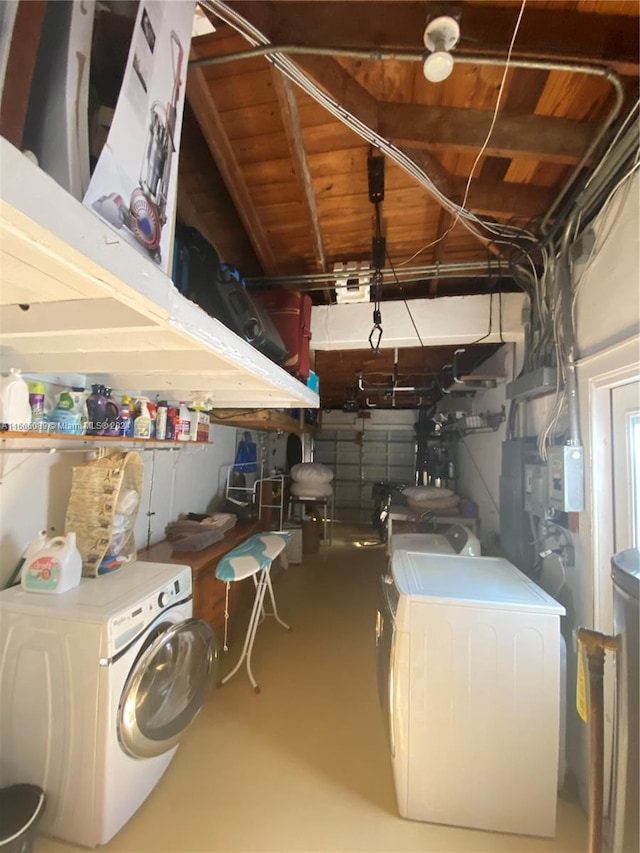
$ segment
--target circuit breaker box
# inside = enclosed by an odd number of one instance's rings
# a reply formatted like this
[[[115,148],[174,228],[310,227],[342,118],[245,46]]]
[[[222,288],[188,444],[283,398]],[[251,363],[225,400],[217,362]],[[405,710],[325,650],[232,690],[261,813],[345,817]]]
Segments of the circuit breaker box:
[[[564,512],[580,512],[584,510],[584,449],[580,446],[558,445],[549,447],[548,452],[547,477],[547,494],[548,506],[552,509]]]

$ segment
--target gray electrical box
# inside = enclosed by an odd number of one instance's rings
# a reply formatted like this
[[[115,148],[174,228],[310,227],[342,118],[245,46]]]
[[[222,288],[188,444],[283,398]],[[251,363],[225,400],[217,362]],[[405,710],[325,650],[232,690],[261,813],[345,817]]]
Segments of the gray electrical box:
[[[500,538],[503,555],[523,572],[530,573],[537,559],[536,550],[532,542],[531,524],[528,510],[524,504],[532,498],[527,495],[527,469],[540,463],[536,448],[536,440],[532,438],[520,438],[502,442],[502,462],[499,483],[500,527]]]
[[[550,508],[564,512],[580,512],[584,510],[584,452],[581,446],[560,445],[548,447],[548,489],[547,500]]]
[[[524,483],[524,507],[526,511],[542,519],[546,517],[547,503],[547,469],[545,465],[541,464],[530,464],[525,464]]]

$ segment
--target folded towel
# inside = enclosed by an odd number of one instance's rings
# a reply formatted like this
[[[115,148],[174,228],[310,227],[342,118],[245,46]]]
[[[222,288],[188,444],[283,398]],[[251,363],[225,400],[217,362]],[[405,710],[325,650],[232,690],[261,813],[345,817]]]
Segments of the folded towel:
[[[216,530],[210,530],[192,535],[173,543],[172,548],[173,552],[198,552],[223,539],[224,534]]]

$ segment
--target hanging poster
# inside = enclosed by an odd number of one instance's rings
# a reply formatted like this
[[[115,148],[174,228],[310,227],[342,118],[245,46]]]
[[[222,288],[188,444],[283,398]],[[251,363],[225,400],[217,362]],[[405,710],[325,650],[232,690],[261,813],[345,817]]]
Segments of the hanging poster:
[[[186,77],[195,4],[194,0],[176,0],[170,3],[159,0],[143,0],[139,6],[122,86],[110,130],[84,198],[84,203],[115,229],[129,242],[169,273],[171,265],[170,252],[177,193],[178,156],[185,92]]]

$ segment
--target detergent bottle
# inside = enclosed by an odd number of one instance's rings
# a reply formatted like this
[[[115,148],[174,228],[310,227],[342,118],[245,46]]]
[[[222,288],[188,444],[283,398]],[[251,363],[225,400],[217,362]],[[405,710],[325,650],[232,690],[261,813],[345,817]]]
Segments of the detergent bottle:
[[[53,594],[61,594],[79,585],[82,572],[82,559],[76,544],[76,534],[72,532],[66,535],[42,540],[42,534],[39,534],[41,541],[32,543],[34,547],[29,556],[25,560],[21,581],[23,589],[30,592]]]
[[[0,423],[7,425],[11,431],[29,430],[32,419],[32,414],[29,399],[29,388],[19,369],[11,367],[8,377],[2,380],[0,391]]]
[[[82,411],[82,404],[78,395],[66,390],[61,392],[55,407],[52,412],[46,415],[46,421],[55,426],[56,431],[67,434],[78,435],[82,435],[85,431],[85,424],[83,424]]]
[[[28,561],[30,562],[36,552],[40,550],[47,539],[47,530],[41,530],[31,542],[27,546],[22,553],[14,570],[4,588],[7,589],[20,582],[20,577],[24,564]]]

